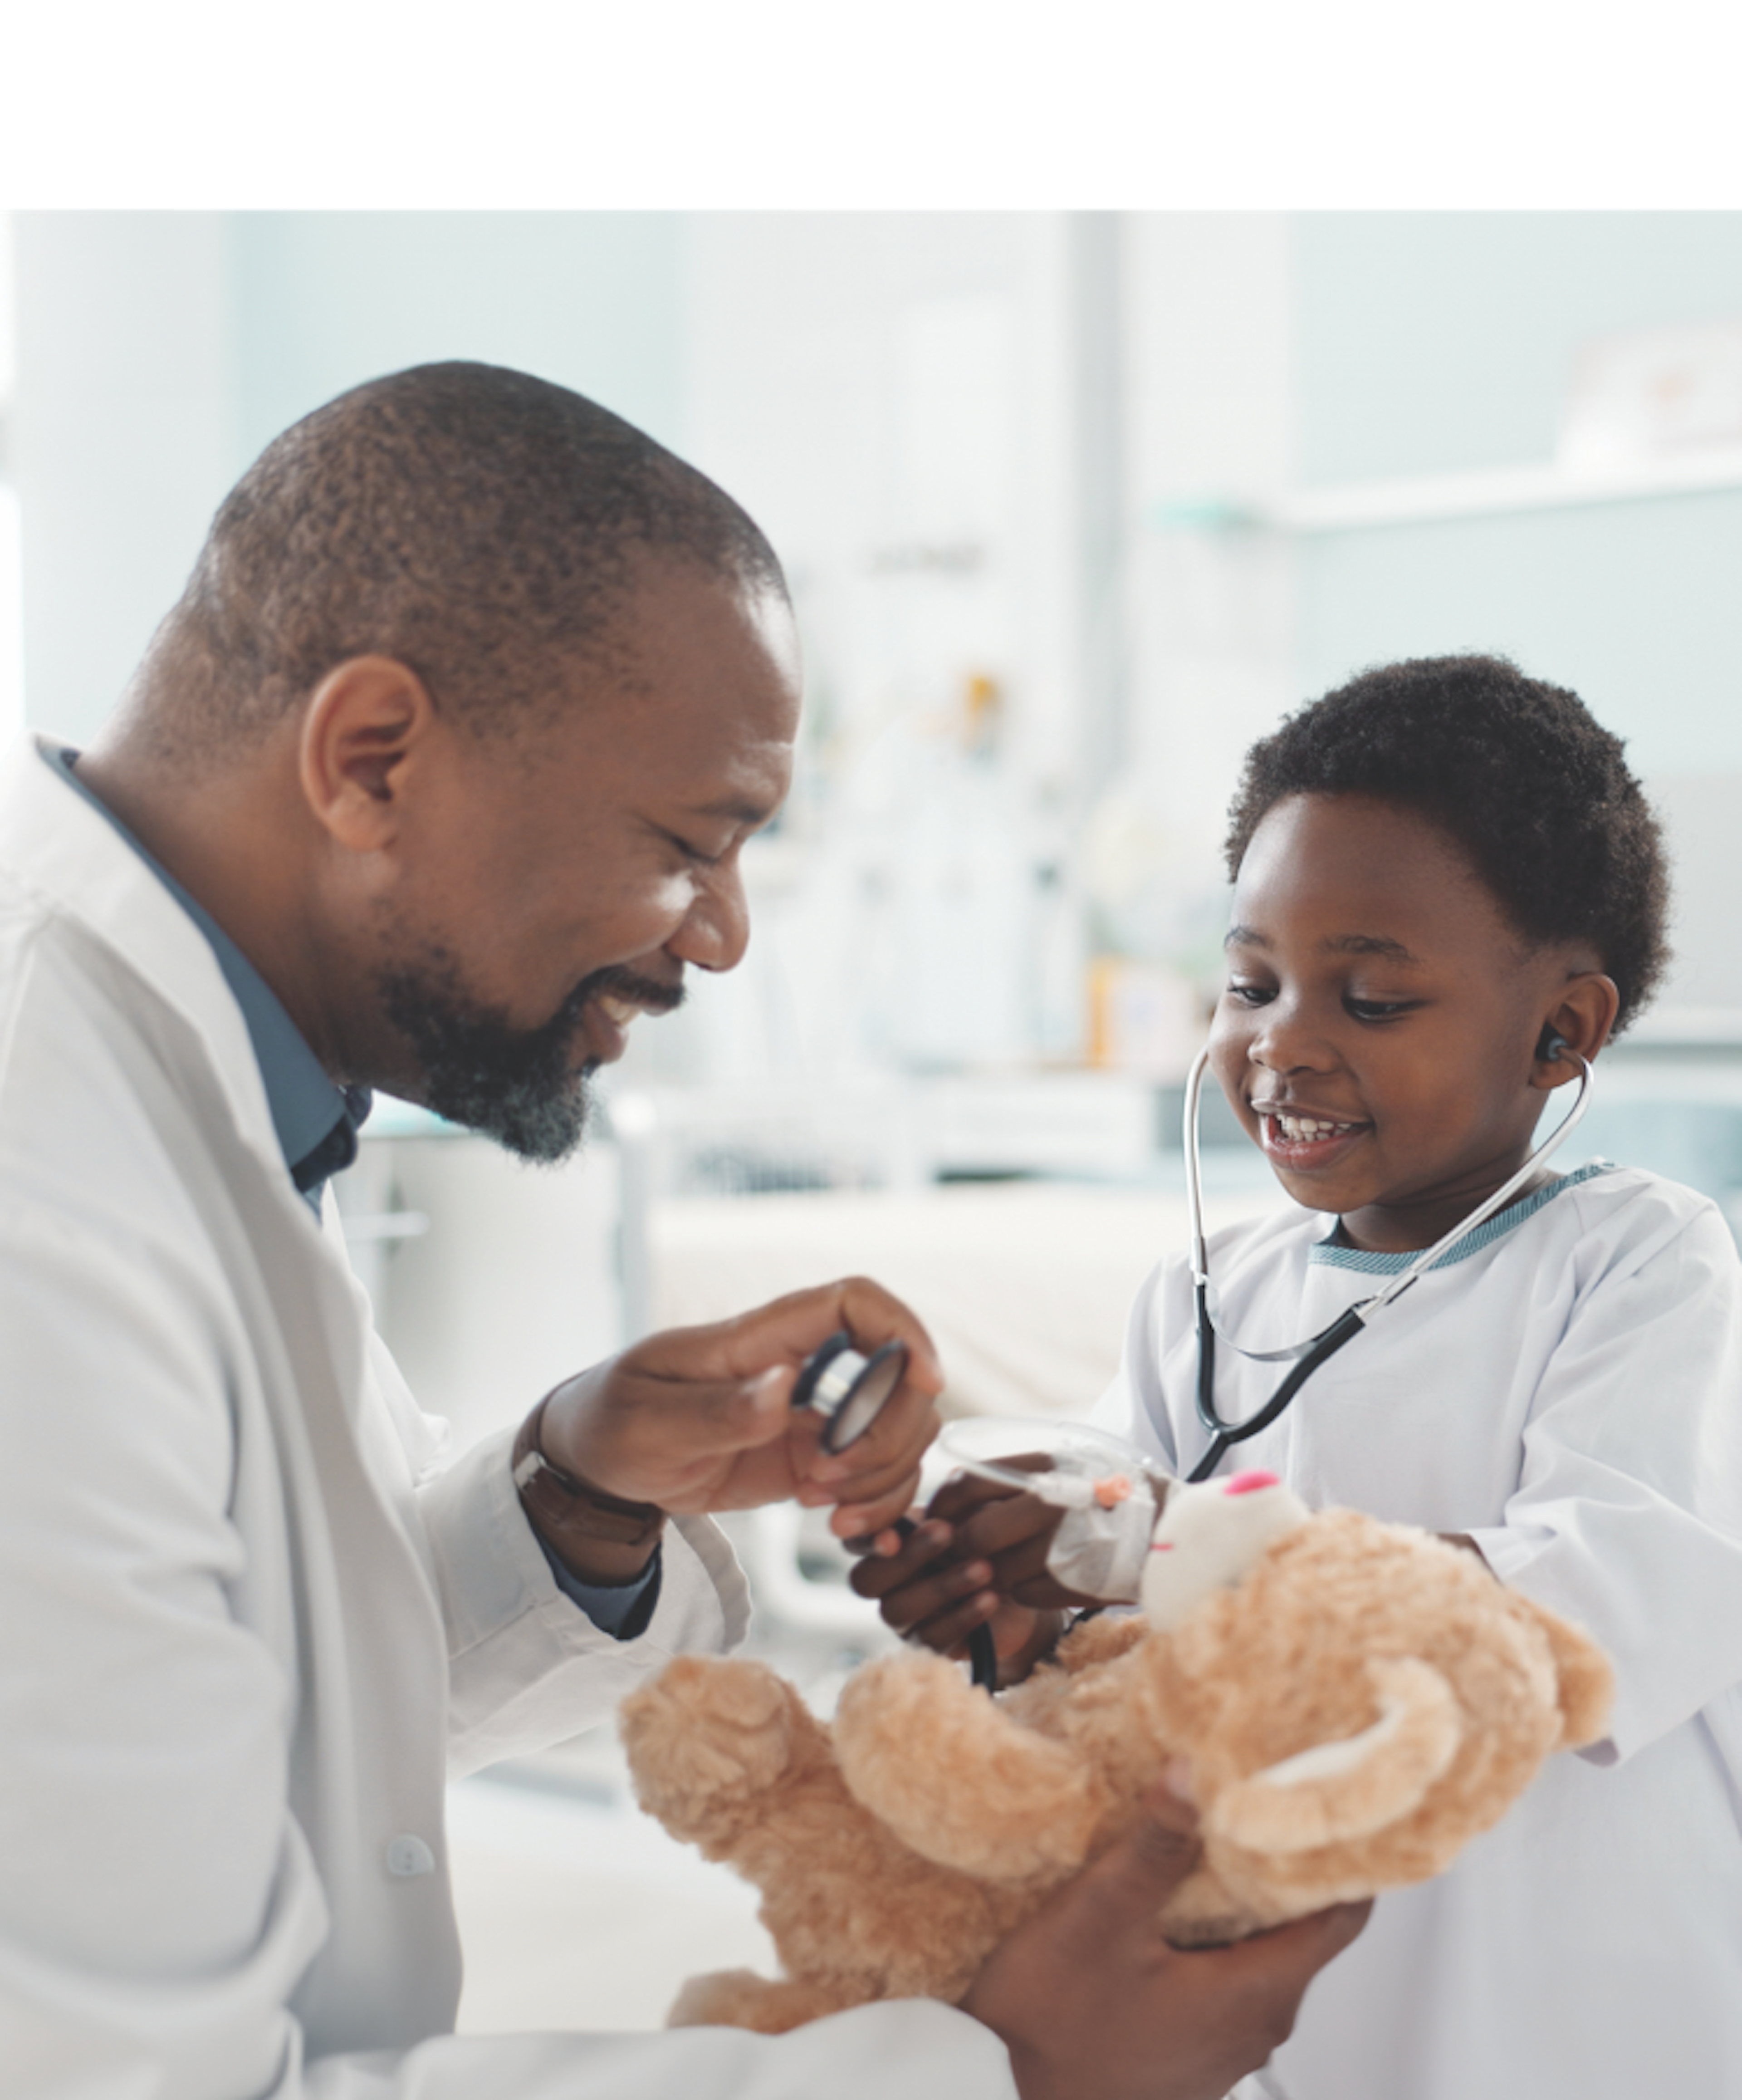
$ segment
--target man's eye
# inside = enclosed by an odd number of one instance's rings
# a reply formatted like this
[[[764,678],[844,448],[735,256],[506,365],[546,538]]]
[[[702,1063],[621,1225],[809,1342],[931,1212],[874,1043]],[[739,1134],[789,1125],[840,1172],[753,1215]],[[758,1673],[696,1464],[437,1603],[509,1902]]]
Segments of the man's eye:
[[[724,855],[705,851],[680,835],[671,833],[667,835],[686,862],[698,866],[711,867],[718,864]]]

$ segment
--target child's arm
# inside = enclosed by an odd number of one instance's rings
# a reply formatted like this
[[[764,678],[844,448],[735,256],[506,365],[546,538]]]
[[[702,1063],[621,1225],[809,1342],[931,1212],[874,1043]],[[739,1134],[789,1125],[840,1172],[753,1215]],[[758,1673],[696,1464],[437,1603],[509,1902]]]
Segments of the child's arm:
[[[1662,1216],[1645,1244],[1616,1249],[1612,1267],[1584,1286],[1541,1379],[1524,1427],[1520,1476],[1498,1525],[1471,1528],[1471,1542],[1501,1579],[1586,1630],[1616,1664],[1617,1692],[1605,1758],[1629,1755],[1694,1714],[1742,1679],[1742,1271],[1730,1233],[1713,1206],[1702,1204],[1678,1220]]]

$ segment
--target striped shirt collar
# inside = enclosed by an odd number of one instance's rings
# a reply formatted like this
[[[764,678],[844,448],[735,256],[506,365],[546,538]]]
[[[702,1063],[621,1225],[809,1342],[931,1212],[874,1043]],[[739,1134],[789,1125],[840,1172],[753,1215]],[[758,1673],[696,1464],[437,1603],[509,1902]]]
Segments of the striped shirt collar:
[[[1556,1180],[1493,1215],[1433,1264],[1431,1273],[1458,1264],[1495,1242],[1571,1188],[1612,1169],[1612,1162],[1597,1159]],[[1330,1235],[1308,1248],[1308,1263],[1374,1275],[1398,1274],[1418,1257],[1418,1251],[1393,1253],[1371,1251],[1336,1244]]]

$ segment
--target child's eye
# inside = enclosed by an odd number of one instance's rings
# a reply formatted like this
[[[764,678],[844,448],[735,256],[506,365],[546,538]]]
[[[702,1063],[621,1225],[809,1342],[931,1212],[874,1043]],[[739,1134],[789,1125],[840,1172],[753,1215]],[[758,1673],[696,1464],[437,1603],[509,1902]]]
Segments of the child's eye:
[[[1382,1021],[1395,1018],[1413,1009],[1418,1002],[1365,1000],[1348,996],[1344,1001],[1345,1009],[1354,1017],[1361,1021]]]
[[[1228,995],[1241,1005],[1254,1008],[1268,1003],[1276,995],[1271,988],[1258,985],[1231,982],[1226,988]]]

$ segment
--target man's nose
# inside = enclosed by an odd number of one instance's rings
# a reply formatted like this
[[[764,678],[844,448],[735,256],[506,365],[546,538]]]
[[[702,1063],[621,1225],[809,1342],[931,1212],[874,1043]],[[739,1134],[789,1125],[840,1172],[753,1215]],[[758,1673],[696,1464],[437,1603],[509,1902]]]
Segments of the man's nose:
[[[667,945],[668,951],[686,964],[712,972],[725,972],[737,966],[747,951],[750,930],[748,906],[736,860],[730,866],[710,869],[680,928]]]

